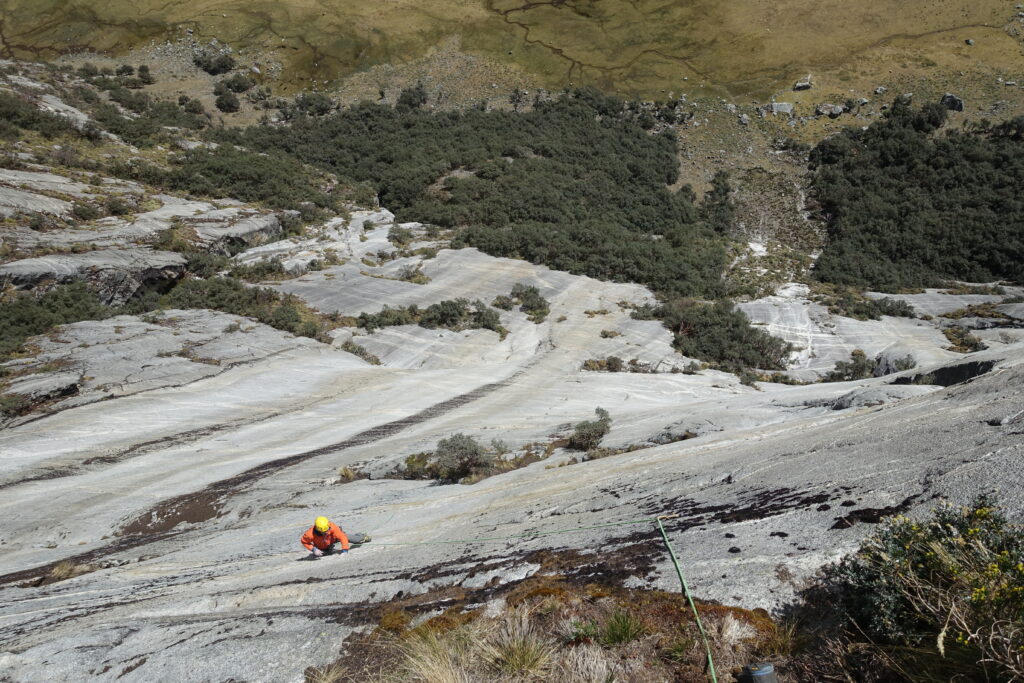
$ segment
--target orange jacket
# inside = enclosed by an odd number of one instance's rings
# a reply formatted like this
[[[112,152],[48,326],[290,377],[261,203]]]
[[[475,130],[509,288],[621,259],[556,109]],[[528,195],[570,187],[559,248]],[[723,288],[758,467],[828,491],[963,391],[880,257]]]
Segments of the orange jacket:
[[[322,550],[336,542],[341,542],[343,550],[347,550],[351,547],[349,541],[345,533],[335,523],[331,522],[328,530],[322,534],[317,533],[312,525],[302,536],[301,541],[302,545],[308,550],[312,550],[314,546]]]

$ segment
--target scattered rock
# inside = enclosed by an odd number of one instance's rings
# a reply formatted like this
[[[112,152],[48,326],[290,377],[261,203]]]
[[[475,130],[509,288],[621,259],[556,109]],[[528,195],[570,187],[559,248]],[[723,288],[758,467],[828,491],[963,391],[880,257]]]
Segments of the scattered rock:
[[[819,115],[825,115],[831,118],[837,118],[843,114],[846,110],[846,106],[842,105],[824,103],[818,105],[815,112]]]
[[[887,88],[883,86],[879,86],[875,88],[874,93],[877,95],[881,95],[886,93],[887,92]]]
[[[770,112],[774,115],[782,114],[791,116],[793,114],[794,108],[793,103],[785,102],[771,102],[768,108]]]
[[[966,45],[971,46],[973,46],[975,43],[976,42],[972,39],[966,39],[965,41]]]
[[[746,114],[743,114],[739,116],[739,123],[744,126],[750,125],[749,124],[751,120],[750,117]]]

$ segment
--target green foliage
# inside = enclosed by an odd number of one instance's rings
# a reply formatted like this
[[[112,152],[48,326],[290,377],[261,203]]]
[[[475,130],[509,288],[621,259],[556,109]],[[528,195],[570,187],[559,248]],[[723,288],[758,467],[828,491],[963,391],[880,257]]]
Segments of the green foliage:
[[[959,650],[975,662],[987,656],[989,663],[1005,664],[1024,648],[1024,633],[1019,629],[1024,617],[1024,528],[1010,523],[992,499],[983,496],[969,506],[960,508],[943,503],[927,519],[919,522],[901,516],[886,521],[876,533],[864,541],[856,553],[825,569],[826,582],[832,589],[842,616],[863,636],[877,643],[908,647],[934,647],[948,656]],[[977,663],[971,680],[1010,680],[1008,669],[991,679],[992,669]]]
[[[342,350],[357,356],[372,365],[381,365],[380,358],[371,353],[364,347],[351,340],[348,340],[342,344]]]
[[[955,326],[943,329],[944,336],[950,341],[951,345],[950,350],[962,353],[970,353],[980,351],[987,348],[980,338],[972,334],[965,328],[958,326]]]
[[[274,258],[261,260],[248,264],[238,265],[232,268],[229,274],[230,276],[249,282],[258,282],[270,279],[281,279],[291,277],[282,264],[281,258]]]
[[[234,278],[215,277],[207,280],[196,279],[186,280],[170,291],[161,301],[165,307],[187,309],[210,309],[253,318],[272,327],[300,336],[315,338],[321,336],[323,329],[319,322],[304,317],[297,298],[291,295],[283,295],[266,287],[249,287]]]
[[[823,281],[890,291],[912,287],[939,286],[944,279],[986,282],[1001,279],[1024,282],[1024,197],[1019,190],[1024,184],[1024,117],[981,131],[948,131],[942,135],[934,133],[947,117],[945,109],[933,104],[916,111],[899,99],[882,120],[865,129],[849,129],[820,143],[811,154],[816,193],[828,223],[829,241],[816,266],[817,277]]]
[[[221,111],[227,113],[231,113],[239,111],[240,107],[240,101],[238,97],[234,92],[227,91],[217,95],[215,102],[216,107]]]
[[[489,462],[484,448],[475,439],[462,433],[458,433],[448,438],[439,441],[434,453],[436,472],[436,478],[443,482],[454,483],[471,474],[476,469],[486,466]]]
[[[839,361],[833,370],[828,373],[821,379],[825,382],[838,382],[858,380],[872,377],[877,365],[875,360],[868,358],[863,350],[855,349],[851,354],[849,361]]]
[[[235,74],[220,82],[226,90],[235,93],[243,93],[254,87],[255,83],[251,78],[243,74]]]
[[[336,199],[322,190],[314,173],[293,158],[280,154],[262,154],[226,147],[214,149],[196,149],[172,158],[169,172],[147,163],[114,165],[109,170],[113,175],[128,178],[169,190],[204,196],[229,197],[251,202],[260,202],[272,208],[285,209],[301,209],[307,201],[316,206],[331,209],[336,207]]]
[[[19,130],[33,130],[48,138],[64,134],[78,134],[78,132],[67,119],[48,112],[43,112],[31,104],[10,93],[0,91],[0,138],[14,139],[20,136]]]
[[[674,345],[683,355],[707,361],[722,369],[736,372],[748,367],[766,370],[784,370],[792,346],[786,342],[750,325],[749,317],[726,301],[719,301],[713,304],[703,304],[688,300],[676,300],[652,311],[638,309],[633,316],[657,315],[674,335]]]
[[[827,306],[831,314],[863,320],[878,320],[884,315],[896,317],[906,317],[913,318],[916,314],[912,306],[905,301],[888,297],[884,297],[880,299],[870,299],[854,288],[841,286],[821,285],[821,291],[814,296],[815,300]]]
[[[8,357],[19,349],[28,337],[44,333],[55,326],[86,320],[99,320],[117,314],[116,310],[100,303],[95,295],[82,282],[56,287],[38,298],[26,293],[19,294],[10,300],[0,303],[0,358]]]
[[[610,646],[627,644],[639,638],[646,632],[641,619],[626,610],[617,610],[610,615],[604,625],[601,639],[603,644]]]
[[[414,240],[414,234],[412,230],[395,225],[389,229],[387,237],[389,242],[402,249]]]
[[[538,323],[542,322],[550,312],[549,303],[540,293],[537,287],[526,285],[522,283],[516,283],[511,291],[510,296],[513,302],[520,305],[520,311],[527,314],[531,322]]]
[[[567,447],[571,449],[587,451],[597,447],[604,436],[610,431],[611,419],[607,411],[599,407],[594,411],[598,419],[591,421],[584,421],[576,424],[573,432],[568,441]]]
[[[471,302],[466,298],[438,302],[423,309],[414,304],[407,307],[393,308],[386,306],[378,313],[372,314],[364,312],[359,315],[357,324],[370,332],[383,327],[417,324],[428,329],[444,328],[453,330],[478,329],[488,329],[497,332],[503,340],[508,331],[500,323],[500,315],[480,300]]]
[[[228,54],[212,55],[208,53],[203,53],[198,55],[194,59],[194,63],[201,69],[211,75],[218,75],[229,72],[235,68],[236,63],[233,57]]]
[[[491,305],[496,308],[507,311],[511,311],[514,304],[512,298],[506,295],[499,295],[492,301]]]
[[[731,190],[728,173],[724,171],[719,171],[713,176],[712,187],[704,197],[700,207],[700,213],[701,217],[715,233],[724,235],[728,233],[735,219],[735,205],[731,198]]]
[[[677,179],[676,145],[673,133],[649,135],[624,114],[622,102],[583,91],[536,105],[530,112],[436,111],[417,106],[411,97],[397,108],[363,103],[329,116],[295,118],[289,126],[255,126],[242,131],[217,131],[219,139],[266,151],[279,150],[352,179],[374,183],[382,204],[396,211],[400,220],[415,220],[448,228],[461,227],[454,244],[474,246],[492,255],[518,257],[566,271],[612,280],[639,282],[666,293],[707,295],[719,293],[725,256],[719,240],[699,220],[689,192],[671,193],[665,188]],[[450,174],[460,168],[473,174]]]

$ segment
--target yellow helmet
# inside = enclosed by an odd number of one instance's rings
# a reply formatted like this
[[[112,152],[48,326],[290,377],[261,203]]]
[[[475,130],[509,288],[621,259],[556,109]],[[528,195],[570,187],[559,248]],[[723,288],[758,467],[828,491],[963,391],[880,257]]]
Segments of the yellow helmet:
[[[314,527],[317,532],[323,533],[327,531],[330,527],[330,521],[325,517],[321,516],[317,517],[314,523]]]

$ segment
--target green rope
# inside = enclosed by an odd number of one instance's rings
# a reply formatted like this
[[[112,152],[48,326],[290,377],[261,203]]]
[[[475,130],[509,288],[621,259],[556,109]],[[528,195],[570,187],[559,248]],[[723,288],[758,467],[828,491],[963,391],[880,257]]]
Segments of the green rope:
[[[687,599],[692,610],[706,650],[709,674],[712,681],[717,683],[717,678],[714,666],[710,644],[699,615],[683,574],[679,563],[665,530],[660,517],[655,520],[663,538],[680,581],[683,593]]]

